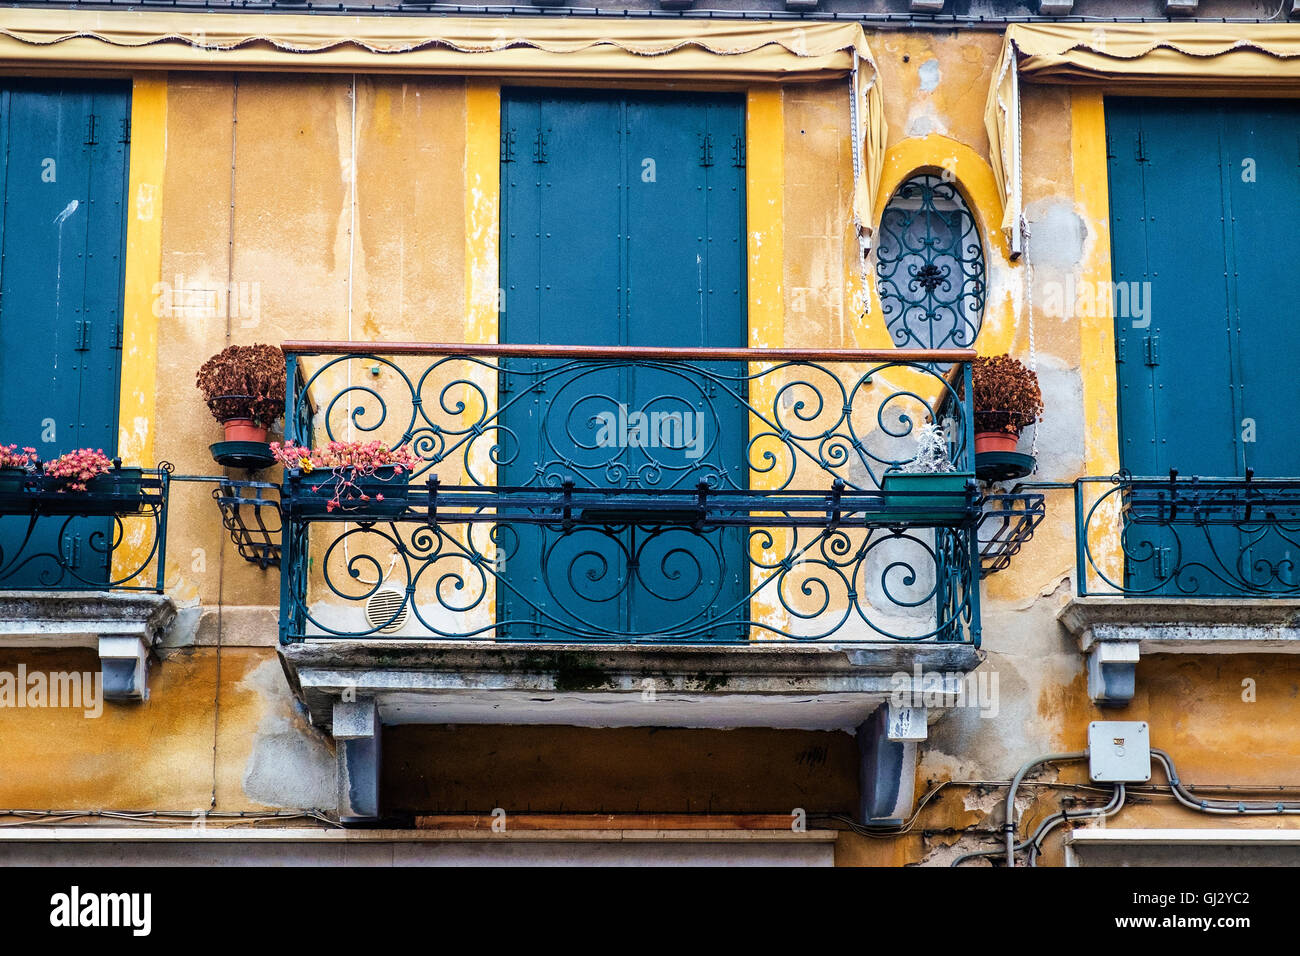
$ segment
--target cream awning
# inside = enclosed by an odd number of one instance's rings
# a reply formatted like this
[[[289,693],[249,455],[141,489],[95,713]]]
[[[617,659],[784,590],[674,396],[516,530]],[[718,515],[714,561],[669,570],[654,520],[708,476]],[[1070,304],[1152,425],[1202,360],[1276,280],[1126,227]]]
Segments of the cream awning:
[[[850,79],[855,135],[855,221],[865,242],[883,167],[886,127],[876,70],[861,25],[850,23],[765,22],[744,20],[551,17],[540,18],[295,15],[27,9],[8,9],[0,19],[0,67],[33,69],[106,68],[412,73],[492,76],[504,79],[601,81],[666,80],[752,84]]]
[[[1018,222],[1021,212],[1020,79],[1054,83],[1103,84],[1114,82],[1125,93],[1174,94],[1181,92],[1196,96],[1241,95],[1300,95],[1300,29],[1291,24],[1157,23],[1131,24],[1053,23],[1009,26],[986,105],[985,121],[989,136],[992,165],[1004,203],[1002,226],[1014,250],[1020,248]]]

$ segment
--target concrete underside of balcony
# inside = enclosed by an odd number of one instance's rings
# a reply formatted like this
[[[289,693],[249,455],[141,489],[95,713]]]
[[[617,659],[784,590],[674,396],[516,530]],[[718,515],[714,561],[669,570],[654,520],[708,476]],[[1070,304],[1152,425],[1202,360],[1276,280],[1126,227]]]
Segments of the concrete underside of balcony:
[[[769,643],[738,645],[638,645],[604,646],[535,643],[372,641],[311,641],[282,648],[286,672],[319,726],[332,730],[334,702],[371,697],[383,724],[554,724],[591,727],[773,728],[834,730],[855,728],[901,688],[921,690],[920,675],[949,675],[952,681],[974,669],[984,657],[978,649],[962,644],[884,642],[854,645]]]

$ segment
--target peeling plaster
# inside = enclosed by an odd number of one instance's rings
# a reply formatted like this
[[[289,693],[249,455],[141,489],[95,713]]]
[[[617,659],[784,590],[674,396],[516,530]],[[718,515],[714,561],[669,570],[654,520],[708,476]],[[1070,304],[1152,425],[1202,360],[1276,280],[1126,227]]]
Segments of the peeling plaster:
[[[250,691],[269,702],[278,700],[279,706],[270,706],[261,717],[242,781],[244,793],[248,798],[270,806],[297,809],[333,808],[335,798],[335,759],[325,742],[300,713],[294,712],[300,705],[290,698],[278,660],[273,658],[264,662],[250,672],[238,686],[239,690]]]
[[[925,92],[931,92],[936,89],[940,81],[940,64],[938,58],[930,58],[918,70],[921,90]]]

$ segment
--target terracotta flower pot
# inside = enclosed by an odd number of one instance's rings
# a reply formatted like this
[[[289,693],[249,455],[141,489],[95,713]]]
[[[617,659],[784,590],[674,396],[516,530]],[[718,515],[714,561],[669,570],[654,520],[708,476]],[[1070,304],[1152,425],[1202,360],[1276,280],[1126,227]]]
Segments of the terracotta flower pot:
[[[241,441],[266,443],[268,434],[268,427],[255,425],[250,419],[233,419],[222,422],[225,432],[225,438],[226,442]]]
[[[980,454],[990,452],[1015,452],[1019,442],[1019,434],[1005,431],[990,431],[975,433],[975,453]]]

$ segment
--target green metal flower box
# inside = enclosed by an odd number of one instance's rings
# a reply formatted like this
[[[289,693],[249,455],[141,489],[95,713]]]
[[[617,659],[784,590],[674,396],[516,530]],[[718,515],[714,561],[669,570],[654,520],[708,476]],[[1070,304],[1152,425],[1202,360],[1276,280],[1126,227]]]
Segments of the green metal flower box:
[[[97,516],[133,513],[139,511],[144,502],[142,468],[118,468],[87,481],[85,490],[67,488],[68,482],[16,469],[0,469],[0,514],[40,514],[74,516],[78,515]]]
[[[333,469],[293,475],[291,487],[295,502],[295,510],[304,515],[318,516],[327,514],[352,516],[357,520],[398,517],[407,509],[410,472],[404,469],[400,474],[394,465],[377,467],[371,474],[358,475],[354,469]],[[338,503],[332,508],[328,507],[337,495]]]
[[[24,484],[31,473],[23,469],[14,467],[2,467],[0,471],[0,514],[19,514],[30,510],[24,494]]]
[[[50,514],[69,514],[100,515],[127,514],[138,510],[143,502],[142,491],[143,469],[138,467],[126,467],[116,469],[87,481],[85,490],[57,490],[57,486],[47,481],[45,491],[41,498],[41,511]]]
[[[939,524],[952,524],[960,522],[969,516],[970,506],[966,485],[975,479],[972,472],[929,473],[910,473],[892,472],[884,474],[881,487],[885,507],[890,516],[905,521]]]
[[[16,495],[22,491],[24,482],[30,473],[25,469],[14,467],[0,467],[0,496],[9,495]]]

